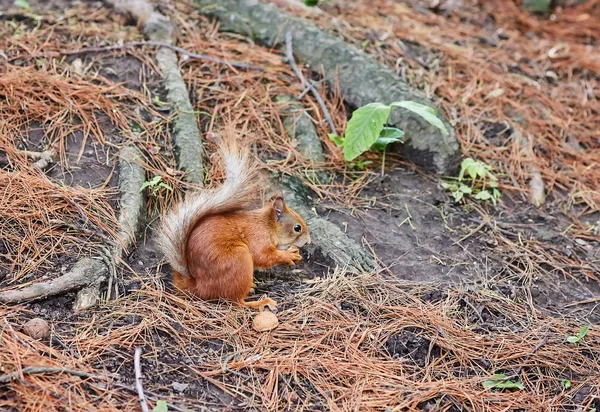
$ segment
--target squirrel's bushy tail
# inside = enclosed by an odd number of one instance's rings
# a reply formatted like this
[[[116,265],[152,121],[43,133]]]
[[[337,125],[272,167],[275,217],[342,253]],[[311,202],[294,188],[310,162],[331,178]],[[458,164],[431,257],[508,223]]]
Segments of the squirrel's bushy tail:
[[[247,147],[240,147],[233,136],[225,136],[228,138],[219,140],[219,150],[223,159],[226,178],[223,184],[215,189],[204,189],[194,193],[190,193],[185,200],[178,204],[163,218],[157,241],[159,247],[168,262],[174,270],[185,276],[189,274],[186,258],[186,249],[189,237],[192,231],[201,220],[212,215],[230,212],[247,208],[257,200],[262,184],[262,180],[257,165],[252,161]]]

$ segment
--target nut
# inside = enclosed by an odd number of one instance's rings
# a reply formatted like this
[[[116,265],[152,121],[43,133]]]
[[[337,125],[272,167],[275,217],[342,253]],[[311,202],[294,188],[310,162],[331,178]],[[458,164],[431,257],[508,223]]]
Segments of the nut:
[[[278,327],[279,323],[277,316],[273,313],[269,311],[264,311],[257,314],[253,320],[252,325],[255,330],[259,332],[265,332],[273,330]]]
[[[35,339],[44,339],[50,335],[50,327],[47,322],[43,319],[39,318],[35,318],[30,320],[23,326],[23,330],[25,334]]]

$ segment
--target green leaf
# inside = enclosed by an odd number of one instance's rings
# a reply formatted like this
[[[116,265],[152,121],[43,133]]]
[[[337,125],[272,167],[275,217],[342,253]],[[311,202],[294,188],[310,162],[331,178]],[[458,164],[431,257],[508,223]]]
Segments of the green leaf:
[[[317,5],[319,2],[319,0],[304,0],[304,4],[309,7],[313,7]]]
[[[459,187],[459,190],[464,193],[466,194],[470,194],[472,193],[472,189],[470,187],[463,184],[462,183]]]
[[[465,158],[461,163],[461,167],[460,172],[458,178],[459,181],[462,181],[464,177],[464,173],[472,166],[475,161],[471,158]]]
[[[561,385],[563,389],[568,390],[572,385],[570,380],[566,379],[565,379],[561,381]]]
[[[436,127],[441,131],[443,135],[448,135],[449,133],[444,124],[438,117],[434,109],[428,106],[414,102],[410,101],[404,101],[392,103],[392,106],[402,107],[420,116],[425,120],[432,125]]]
[[[154,409],[153,408],[153,412],[168,412],[168,409],[167,402],[163,400],[158,400]]]
[[[462,191],[456,191],[452,193],[452,194],[454,198],[457,203],[463,198],[464,194]]]
[[[582,327],[578,335],[581,341],[586,336],[589,330],[589,327],[587,326],[583,326],[585,327]]]
[[[523,7],[530,12],[535,13],[545,13],[549,12],[551,6],[552,0],[523,0]]]
[[[578,343],[580,340],[581,339],[577,336],[569,336],[567,339],[568,342],[571,343]]]
[[[503,374],[495,374],[491,376],[491,379],[487,380],[482,383],[485,389],[490,389],[494,388],[501,389],[517,389],[524,390],[524,385],[518,382],[514,382],[509,380],[502,380],[507,377]]]
[[[160,188],[164,188],[170,191],[173,191],[173,188],[170,186],[166,184],[161,182],[158,186],[159,190]]]
[[[405,134],[403,131],[397,128],[391,127],[384,127],[380,134],[380,138],[393,138],[398,140],[401,141]]]
[[[399,142],[400,143],[404,143],[404,140],[401,138],[404,136],[404,132],[400,129],[389,127],[384,127],[382,131],[376,141],[371,148],[382,151],[390,144]]]
[[[492,199],[492,197],[491,193],[486,190],[482,190],[484,191],[481,191],[474,196],[475,199],[480,200],[488,200]]]
[[[387,121],[390,113],[391,107],[378,103],[370,103],[354,111],[352,116],[347,125],[344,141],[344,156],[346,161],[350,161],[354,159],[371,148],[377,140]]]
[[[343,147],[345,141],[334,134],[333,133],[329,133],[328,136],[338,147]]]
[[[15,6],[26,10],[28,11],[31,10],[30,4],[25,0],[15,0],[14,3]]]

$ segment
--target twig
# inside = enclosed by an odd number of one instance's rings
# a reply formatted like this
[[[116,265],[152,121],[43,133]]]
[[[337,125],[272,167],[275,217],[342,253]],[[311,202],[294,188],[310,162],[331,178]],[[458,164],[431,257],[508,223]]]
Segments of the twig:
[[[490,222],[489,216],[485,216],[480,224],[474,229],[466,235],[457,241],[452,244],[455,245],[459,244],[470,237],[477,233],[479,231]]]
[[[149,412],[148,406],[146,402],[146,398],[145,397],[143,388],[141,370],[140,359],[142,351],[141,347],[137,347],[135,350],[134,360],[135,374],[135,382],[142,412]]]
[[[190,52],[182,48],[165,42],[148,40],[149,41],[144,41],[128,42],[118,45],[88,48],[72,51],[61,51],[60,54],[65,55],[73,55],[87,53],[93,53],[104,52],[128,48],[148,46],[157,47],[164,47],[177,52],[185,56],[189,59],[203,60],[225,65],[241,69],[259,71],[264,72],[263,68],[257,66],[249,65],[242,63],[230,62],[216,58]]]
[[[105,380],[107,378],[97,375],[91,374],[86,372],[70,369],[58,367],[47,367],[29,366],[22,369],[21,371],[23,375],[39,374],[48,373],[66,373],[84,378],[92,378],[101,379]],[[0,383],[7,383],[13,380],[19,379],[19,371],[14,372],[10,373],[0,376]]]
[[[323,100],[318,92],[312,83],[306,80],[299,69],[296,63],[293,55],[292,40],[292,36],[291,32],[287,32],[285,36],[286,48],[286,58],[292,69],[296,75],[301,81],[305,88],[309,89],[317,101],[330,128],[332,133],[337,136],[336,130],[330,114]]]
[[[595,297],[590,299],[578,301],[565,305],[565,308],[581,305],[592,303],[595,303],[600,301],[600,297]]]

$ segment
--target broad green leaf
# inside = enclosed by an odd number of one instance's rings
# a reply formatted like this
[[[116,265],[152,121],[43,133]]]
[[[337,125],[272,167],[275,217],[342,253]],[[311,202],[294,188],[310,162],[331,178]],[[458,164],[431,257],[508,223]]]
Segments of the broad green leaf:
[[[384,127],[376,141],[371,148],[382,151],[390,144],[399,142],[400,143],[404,143],[404,140],[401,138],[404,136],[404,132],[400,129],[389,127]]]
[[[404,143],[404,140],[401,138],[405,135],[403,131],[394,127],[384,127],[379,136],[373,145],[372,148],[376,150],[384,150],[389,145],[393,143]]]
[[[150,180],[150,185],[154,186],[159,183],[162,179],[163,178],[159,175],[155,176]]]
[[[470,194],[472,193],[472,189],[468,186],[460,184],[462,185],[459,186],[459,190],[462,192],[466,194]]]
[[[167,402],[163,400],[158,400],[154,409],[153,408],[153,412],[168,412],[168,409]]]
[[[15,0],[14,3],[15,6],[29,11],[31,8],[29,3],[25,0]]]
[[[343,147],[344,142],[345,141],[334,134],[333,133],[329,133],[328,136],[338,147]]]
[[[401,140],[392,138],[379,137],[373,145],[372,148],[373,149],[381,151],[385,150],[388,145],[393,143],[402,142]]]
[[[575,343],[579,342],[580,338],[577,336],[569,336],[567,339],[568,342],[571,343]]]
[[[565,379],[561,381],[561,386],[566,390],[570,388],[571,388],[572,385],[570,380],[566,379]]]
[[[319,0],[304,0],[304,4],[309,7],[313,7],[317,5],[319,2]]]
[[[463,198],[464,194],[464,193],[460,191],[456,191],[452,193],[452,194],[454,198],[457,203]]]
[[[405,134],[403,131],[397,128],[391,127],[384,127],[380,134],[380,137],[387,138],[392,138],[397,139],[401,142]]]
[[[388,119],[391,108],[380,103],[371,103],[356,110],[353,114],[347,125],[344,141],[344,156],[346,161],[350,161],[354,159],[371,148],[376,141],[384,127]]]
[[[414,102],[410,101],[404,101],[392,103],[392,106],[402,107],[420,116],[429,123],[436,127],[441,131],[443,135],[448,135],[449,133],[444,124],[438,117],[434,109],[428,106]]]
[[[587,334],[589,330],[589,327],[587,326],[583,326],[581,330],[578,335],[580,339],[580,340],[584,338]]]

